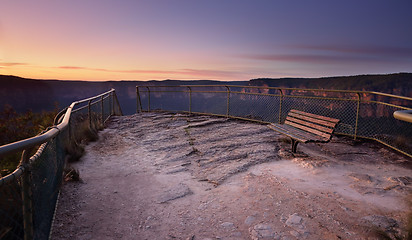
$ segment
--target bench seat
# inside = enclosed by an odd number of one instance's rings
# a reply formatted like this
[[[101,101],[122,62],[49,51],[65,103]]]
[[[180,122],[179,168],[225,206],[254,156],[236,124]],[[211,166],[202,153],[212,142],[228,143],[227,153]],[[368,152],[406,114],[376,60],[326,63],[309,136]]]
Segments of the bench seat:
[[[290,110],[284,123],[285,124],[279,124],[273,123],[268,125],[269,128],[287,136],[291,138],[292,142],[292,152],[296,154],[297,148],[297,144],[300,142],[304,143],[313,142],[321,142],[325,143],[330,141],[333,132],[336,126],[341,120],[332,118],[296,110]]]

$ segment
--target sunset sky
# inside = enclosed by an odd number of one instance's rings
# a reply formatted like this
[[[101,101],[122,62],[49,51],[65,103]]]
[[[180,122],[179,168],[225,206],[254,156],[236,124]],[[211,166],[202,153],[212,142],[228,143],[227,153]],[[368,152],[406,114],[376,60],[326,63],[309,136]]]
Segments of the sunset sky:
[[[233,0],[181,0],[148,1],[126,0],[76,0],[66,1],[0,0],[0,74],[15,75],[28,78],[72,80],[148,80],[181,79],[247,80],[260,77],[317,77],[381,73],[412,72],[412,0],[382,1],[378,0],[312,1],[290,0],[286,1],[266,0],[249,1]]]

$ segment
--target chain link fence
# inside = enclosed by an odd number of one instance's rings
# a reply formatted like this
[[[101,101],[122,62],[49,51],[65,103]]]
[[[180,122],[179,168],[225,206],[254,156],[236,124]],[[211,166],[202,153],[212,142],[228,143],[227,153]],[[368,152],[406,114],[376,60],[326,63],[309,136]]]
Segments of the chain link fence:
[[[393,117],[395,110],[412,110],[412,98],[375,92],[311,89],[280,88],[251,86],[241,86],[207,85],[203,86],[192,85],[188,86],[137,86],[137,112],[142,111],[164,110],[168,111],[193,113],[213,115],[243,119],[266,123],[283,123],[289,111],[294,109],[342,120],[336,128],[335,134],[351,136],[355,140],[359,138],[375,140],[412,158],[412,123],[398,120]]]
[[[48,131],[34,138],[6,145],[0,147],[0,161],[6,156],[14,152],[23,150],[21,163],[14,172],[0,179],[0,239],[48,239],[50,235],[53,217],[63,175],[64,165],[68,157],[79,157],[82,144],[85,138],[92,138],[97,135],[97,131],[103,128],[105,122],[111,115],[123,115],[114,90],[107,92],[95,97],[76,102],[56,116],[55,125],[49,128]],[[34,149],[38,150],[29,158]]]

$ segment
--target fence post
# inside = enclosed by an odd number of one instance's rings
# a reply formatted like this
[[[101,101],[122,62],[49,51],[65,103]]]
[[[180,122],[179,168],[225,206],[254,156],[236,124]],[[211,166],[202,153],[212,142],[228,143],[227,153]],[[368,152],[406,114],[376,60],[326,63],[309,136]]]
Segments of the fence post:
[[[32,203],[31,180],[31,172],[29,168],[29,153],[31,152],[31,148],[23,151],[22,155],[21,160],[22,165],[25,167],[25,171],[22,176],[21,189],[23,205],[23,215],[24,235],[24,239],[27,240],[32,240],[33,238],[34,233],[33,226],[33,216]]]
[[[114,114],[114,92],[111,92],[111,99],[110,97],[111,101],[111,108],[110,115],[113,116]]]
[[[114,99],[116,102],[116,104],[118,112],[118,113],[121,117],[123,114],[118,100],[116,92],[114,92]],[[114,114],[117,114],[115,110]]]
[[[103,126],[104,124],[104,99],[102,95],[101,97],[101,120]]]
[[[279,112],[278,123],[281,124],[282,108],[283,97],[283,93],[282,89],[278,89],[280,92],[281,93],[280,98]]]
[[[71,121],[71,117],[68,122],[68,127],[69,141],[71,144],[72,140],[72,132]]]
[[[148,112],[150,112],[150,88],[148,87],[146,87],[148,91]]]
[[[137,93],[136,102],[136,113],[141,112],[143,111],[142,104],[140,96],[140,93],[139,86],[136,86],[136,95]]]
[[[187,86],[187,87],[189,90],[189,115],[191,115],[192,109],[192,91],[190,86]]]
[[[355,125],[354,140],[356,140],[357,136],[358,124],[359,116],[360,108],[361,96],[359,92],[357,94],[358,97],[357,106],[356,118]]]
[[[89,100],[88,103],[88,111],[89,125],[89,129],[92,129],[92,121],[91,117],[92,119],[91,112],[91,101],[93,100]]]
[[[227,104],[226,115],[227,119],[229,117],[230,107],[230,89],[229,87],[225,85],[225,86],[227,90]]]
[[[139,111],[140,99],[139,92],[139,88],[140,87],[136,86],[136,113],[137,113],[141,112]]]

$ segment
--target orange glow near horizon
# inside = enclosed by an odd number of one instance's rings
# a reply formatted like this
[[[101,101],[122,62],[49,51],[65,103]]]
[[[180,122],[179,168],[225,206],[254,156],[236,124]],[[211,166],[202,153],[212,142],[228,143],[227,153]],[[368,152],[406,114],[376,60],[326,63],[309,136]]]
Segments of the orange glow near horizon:
[[[49,67],[43,67],[18,64],[20,65],[8,66],[4,66],[0,68],[0,74],[7,75],[13,75],[27,78],[40,79],[76,80],[97,81],[120,80],[139,80],[143,81],[152,80],[163,80],[167,79],[186,80],[201,80],[203,79],[229,81],[234,80],[247,80],[253,77],[250,75],[229,71],[209,70],[183,69],[177,70],[116,70],[97,68],[91,68],[71,66]]]

